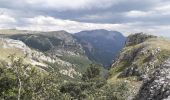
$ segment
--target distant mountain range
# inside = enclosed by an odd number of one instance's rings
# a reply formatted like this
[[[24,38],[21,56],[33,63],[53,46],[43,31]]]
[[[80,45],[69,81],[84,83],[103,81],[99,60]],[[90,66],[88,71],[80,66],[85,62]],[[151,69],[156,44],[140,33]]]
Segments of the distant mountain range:
[[[5,30],[1,31],[0,30],[1,34],[5,34],[6,37],[16,40],[19,40],[23,42],[28,46],[32,48],[48,54],[49,55],[54,57],[57,56],[61,57],[71,55],[80,55],[87,56],[90,60],[101,64],[105,66],[109,66],[112,62],[112,60],[116,57],[119,52],[123,47],[126,39],[122,34],[122,33],[115,31],[109,31],[101,29],[98,30],[84,31],[78,33],[72,34],[69,33],[65,31],[42,32],[25,31],[13,30]],[[14,33],[11,32],[14,31]]]

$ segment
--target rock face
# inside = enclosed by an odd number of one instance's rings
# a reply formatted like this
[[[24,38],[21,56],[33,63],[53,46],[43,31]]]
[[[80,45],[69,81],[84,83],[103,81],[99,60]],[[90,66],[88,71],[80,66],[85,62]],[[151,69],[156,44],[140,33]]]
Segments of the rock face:
[[[136,100],[158,100],[167,99],[170,94],[170,59],[167,60],[161,65],[147,78],[145,78],[142,86],[139,92],[139,94],[136,98]]]
[[[114,59],[122,48],[123,48],[125,41],[126,38],[119,32],[115,31],[99,30],[94,30],[90,31],[83,31],[75,34],[75,35],[79,40],[83,47],[84,47],[86,54],[90,59],[102,64],[105,66],[107,66],[111,64],[113,59]]]
[[[25,52],[29,52],[32,50],[26,46],[22,41],[9,39],[0,38],[2,48],[7,48],[5,49],[10,48],[15,48],[19,49],[24,52],[25,55],[27,53]]]
[[[130,35],[127,39],[126,45],[121,52],[119,56],[113,65],[110,71],[111,76],[114,80],[119,82],[125,80],[129,82],[128,84],[133,87],[129,87],[129,93],[128,92],[129,96],[127,98],[131,97],[132,98],[127,100],[169,100],[170,94],[170,57],[170,44],[169,46],[170,41],[165,39],[159,38],[157,37],[140,33],[138,34]],[[130,91],[134,91],[132,92],[130,92]]]

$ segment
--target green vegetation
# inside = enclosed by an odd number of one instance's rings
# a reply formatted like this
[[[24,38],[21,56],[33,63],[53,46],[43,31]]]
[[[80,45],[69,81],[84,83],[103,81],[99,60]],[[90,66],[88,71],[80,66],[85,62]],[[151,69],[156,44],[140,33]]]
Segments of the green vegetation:
[[[78,65],[77,70],[79,70],[80,72],[84,72],[89,65],[90,64],[92,63],[88,58],[83,56],[69,55],[65,55],[60,57],[59,58],[63,60],[71,63],[71,64],[75,64],[77,67]]]
[[[49,39],[46,37],[42,35],[38,35],[28,34],[27,35],[23,34],[16,34],[18,35],[14,35],[10,36],[10,38],[20,40],[22,41],[27,45],[32,48],[37,49],[44,52],[50,50],[51,49],[53,45],[50,40],[51,39]],[[60,42],[59,41],[58,39],[58,42],[56,38],[56,43]]]
[[[102,75],[101,77],[101,72],[98,66],[91,64],[91,66],[87,68],[86,72],[82,75],[82,80],[78,82],[68,82],[66,83],[62,86],[60,91],[63,93],[67,93],[71,95],[74,99],[83,100],[95,100],[93,99],[100,100],[124,100],[125,98],[124,94],[128,91],[127,85],[126,83],[120,84],[116,86],[115,85],[111,85],[107,84],[106,80]]]
[[[69,98],[65,95],[60,93],[59,90],[60,77],[58,73],[52,72],[48,73],[48,74],[40,72],[39,70],[32,66],[31,65],[23,64],[23,59],[19,58],[15,58],[17,57],[13,56],[14,55],[10,56],[11,62],[11,66],[8,66],[7,63],[3,62],[1,62],[0,67],[1,74],[0,75],[0,99],[3,100],[43,100],[41,99],[50,100],[56,100],[56,98],[63,100],[68,100],[65,98]]]
[[[31,65],[23,63],[23,59],[15,57],[15,55],[11,55],[10,57],[9,55],[10,63],[12,64],[8,65],[5,61],[1,61],[0,66],[0,99],[3,100],[75,100],[73,99],[82,100],[91,100],[95,99],[100,100],[123,100],[121,95],[125,93],[124,92],[128,91],[127,89],[127,85],[125,84],[121,84],[118,86],[111,85],[107,84],[106,78],[101,74],[101,68],[97,66],[99,65],[93,64],[91,64],[87,69],[82,76],[83,77],[79,80],[75,80],[73,79],[68,81],[68,79],[58,72],[57,66],[48,64],[50,65],[48,66],[53,66],[52,69],[48,69],[48,72],[44,72]]]

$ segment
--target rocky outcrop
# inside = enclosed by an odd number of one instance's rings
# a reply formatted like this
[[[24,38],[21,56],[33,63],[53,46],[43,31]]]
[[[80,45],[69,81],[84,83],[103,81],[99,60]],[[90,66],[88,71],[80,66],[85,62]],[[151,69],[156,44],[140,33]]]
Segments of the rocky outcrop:
[[[138,34],[133,34],[127,37],[126,44],[125,42],[126,46],[128,46],[135,45],[143,42],[147,40],[148,39],[152,38],[156,38],[156,36],[144,34],[145,33],[136,33]]]
[[[124,77],[135,76],[141,76],[142,75],[142,71],[141,73],[140,71],[137,66],[138,65],[132,65],[132,66],[125,69],[119,76],[120,78]]]
[[[81,73],[76,71],[74,68],[70,67],[66,68],[68,69],[63,69],[59,71],[61,74],[66,75],[72,78],[79,76],[81,76]]]
[[[31,49],[27,47],[24,43],[18,40],[9,39],[1,38],[0,39],[0,40],[2,48],[7,48],[5,49],[9,48],[9,49],[11,48],[20,49],[22,53],[23,51],[25,55],[27,52],[31,52]]]
[[[167,60],[161,65],[148,77],[144,79],[143,84],[140,90],[138,95],[135,100],[164,100],[162,99],[166,100],[170,100],[168,98],[170,95],[170,59]]]

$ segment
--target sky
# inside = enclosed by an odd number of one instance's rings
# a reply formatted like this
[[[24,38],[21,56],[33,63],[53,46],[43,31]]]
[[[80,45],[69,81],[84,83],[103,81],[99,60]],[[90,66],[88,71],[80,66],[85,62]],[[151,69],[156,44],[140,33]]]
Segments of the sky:
[[[0,29],[12,28],[24,30],[45,31],[52,31],[65,30],[72,33],[78,32],[83,30],[104,29],[117,31],[121,32],[125,35],[130,35],[128,34],[142,32],[157,35],[170,37],[170,0],[0,0]]]

